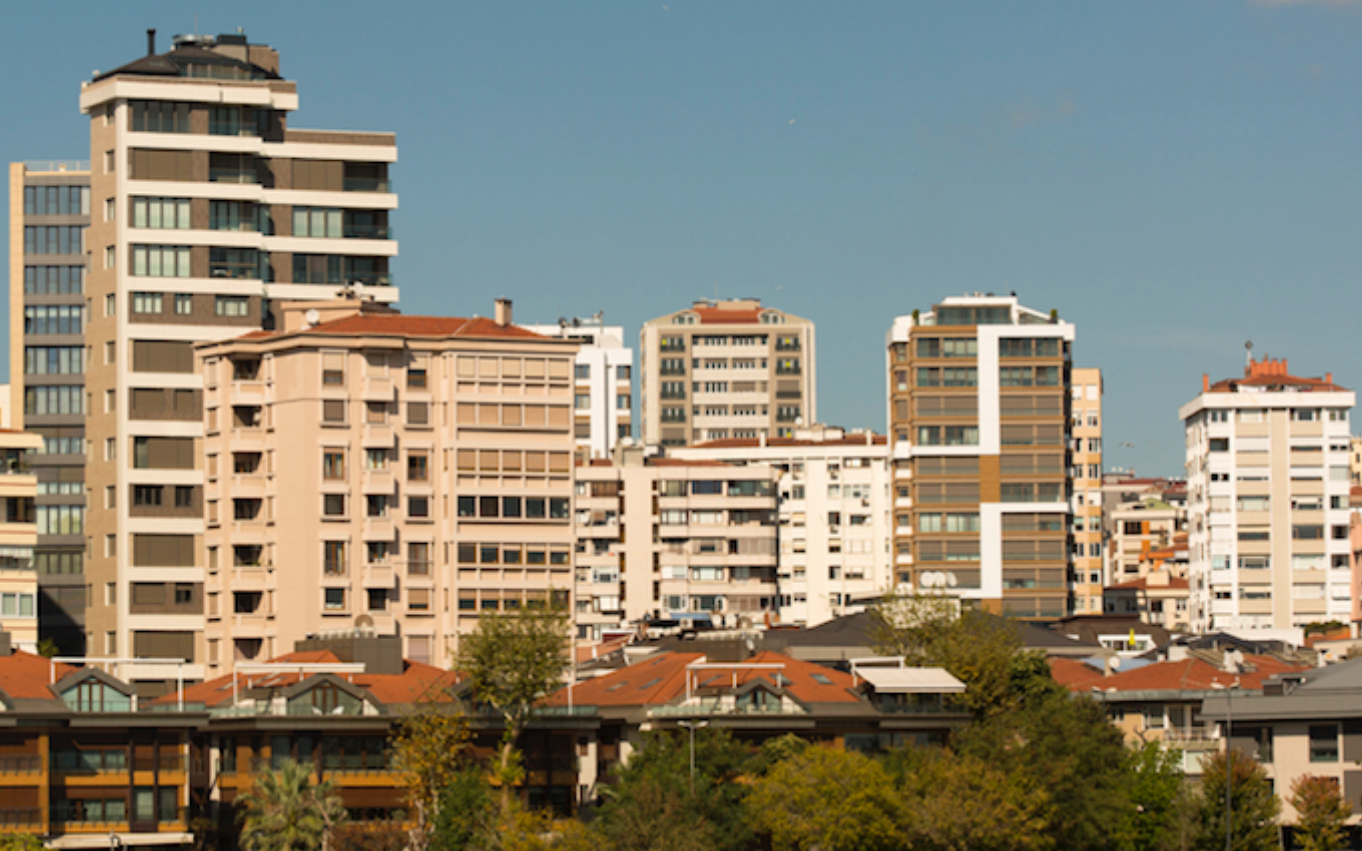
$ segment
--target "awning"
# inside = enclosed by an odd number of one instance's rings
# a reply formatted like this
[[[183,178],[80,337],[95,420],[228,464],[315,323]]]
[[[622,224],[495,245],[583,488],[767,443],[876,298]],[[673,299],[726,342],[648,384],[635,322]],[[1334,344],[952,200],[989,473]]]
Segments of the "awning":
[[[856,676],[869,682],[878,693],[921,693],[952,694],[965,692],[965,685],[943,668],[897,668],[868,666],[856,668]]]

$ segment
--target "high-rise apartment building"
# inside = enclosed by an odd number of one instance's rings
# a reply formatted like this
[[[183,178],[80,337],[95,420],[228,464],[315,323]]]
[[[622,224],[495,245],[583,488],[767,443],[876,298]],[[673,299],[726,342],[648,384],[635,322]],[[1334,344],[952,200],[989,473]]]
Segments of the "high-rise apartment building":
[[[586,458],[609,458],[618,440],[632,438],[632,388],[633,350],[624,346],[624,329],[619,326],[606,326],[599,315],[585,319],[560,320],[557,324],[521,326],[537,334],[573,341],[579,345],[574,371],[574,434],[579,451]]]
[[[1243,376],[1212,383],[1206,375],[1201,394],[1178,411],[1185,426],[1191,622],[1193,631],[1216,629],[1283,629],[1350,618],[1349,475],[1349,416],[1356,394],[1334,384],[1332,374],[1309,379],[1290,375],[1286,359],[1248,362]]]
[[[567,606],[572,588],[572,369],[576,344],[537,335],[511,324],[509,301],[499,301],[495,319],[405,316],[369,301],[284,303],[281,328],[199,346],[205,398],[207,668],[210,676],[228,670],[234,661],[268,660],[311,634],[358,629],[402,637],[406,658],[448,667],[461,634],[472,630],[479,616],[549,602]],[[174,511],[166,494],[158,502],[162,512]]]
[[[888,337],[889,422],[895,468],[895,573],[901,592],[950,594],[1025,618],[1054,619],[1068,614],[1070,557],[1070,483],[1068,475],[1070,372],[1074,325],[1018,304],[1016,297],[974,295],[946,298],[930,310],[896,318]]]
[[[642,446],[619,446],[612,460],[597,459],[576,468],[577,601],[575,616],[579,638],[600,638],[602,630],[649,616],[683,619],[704,616],[725,624],[760,621],[775,612],[776,594],[778,470],[765,464],[739,465],[720,462],[646,456]]]
[[[37,541],[32,564],[37,572],[40,591],[38,611],[41,633],[67,655],[85,651],[84,616],[87,592],[83,573],[85,546],[85,429],[86,309],[85,280],[88,258],[85,235],[90,209],[89,166],[88,162],[54,161],[10,164],[10,424],[41,436],[42,444],[27,462],[37,481]]]
[[[35,499],[39,484],[36,472],[30,465],[42,446],[43,438],[33,433],[3,429],[0,433],[0,579],[0,628],[10,636],[8,644],[36,653],[39,637],[39,581],[35,569],[35,549],[38,543],[35,508]]]
[[[1103,609],[1104,566],[1103,535],[1102,403],[1103,385],[1100,369],[1088,367],[1071,369],[1070,396],[1072,511],[1072,573],[1070,579],[1071,611],[1076,614],[1100,614]]]
[[[816,424],[797,429],[791,438],[728,439],[668,451],[675,459],[769,466],[781,472],[779,511],[780,550],[777,575],[779,621],[813,627],[883,597],[893,585],[890,550],[893,518],[888,440],[884,436]]]
[[[691,307],[645,323],[640,334],[643,441],[648,445],[679,446],[719,439],[791,435],[798,425],[816,421],[815,335],[813,322],[761,304],[758,299],[699,300]]]
[[[280,76],[278,52],[238,35],[176,37],[172,50],[157,54],[152,31],[145,56],[84,84],[79,105],[90,118],[91,149],[88,302],[86,386],[89,402],[86,435],[92,446],[86,476],[91,501],[86,513],[89,653],[97,656],[188,658],[183,674],[189,681],[203,677],[203,471],[197,463],[203,439],[202,378],[196,373],[192,344],[278,326],[280,301],[332,298],[339,287],[360,285],[378,301],[396,300],[388,266],[397,249],[389,228],[389,213],[397,206],[387,173],[397,154],[393,134],[291,129],[286,117],[299,106],[296,84]],[[150,694],[164,687],[166,668],[135,664],[119,672]]]

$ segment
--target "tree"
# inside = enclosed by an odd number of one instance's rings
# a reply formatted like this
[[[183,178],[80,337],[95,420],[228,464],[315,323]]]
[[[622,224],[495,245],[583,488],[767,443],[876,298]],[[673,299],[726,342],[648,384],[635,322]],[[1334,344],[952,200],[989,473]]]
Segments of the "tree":
[[[1015,707],[1014,686],[1026,683],[1013,661],[1022,648],[1019,628],[1014,622],[972,609],[960,610],[958,600],[936,596],[890,597],[872,610],[871,640],[877,652],[889,656],[903,656],[908,665],[942,667],[967,685],[962,704],[971,714],[981,718],[1009,712]]]
[[[890,776],[879,763],[859,753],[811,745],[778,762],[765,777],[755,783],[746,805],[759,828],[770,835],[774,848],[807,851],[814,848],[841,851],[873,851],[903,848],[903,804]]]
[[[1182,752],[1166,749],[1157,742],[1149,742],[1132,754],[1129,770],[1131,775],[1130,796],[1133,807],[1129,812],[1127,842],[1134,851],[1159,851],[1178,845],[1180,829],[1180,818],[1187,795],[1187,784],[1181,768]]]
[[[1047,833],[1049,798],[1045,788],[1029,782],[1020,772],[1009,771],[989,759],[947,750],[932,752],[924,749],[897,753],[903,774],[907,841],[901,846],[919,851],[1050,851],[1059,847]]]
[[[38,656],[50,659],[59,655],[60,651],[59,647],[51,637],[46,637],[39,640],[35,648]]]
[[[292,760],[286,760],[277,771],[269,771],[256,775],[252,787],[236,799],[241,825],[241,845],[249,851],[314,851],[327,849],[330,831],[344,821],[344,810],[338,795],[329,780],[313,786],[310,780],[310,769]]]
[[[1342,798],[1337,779],[1310,775],[1301,775],[1293,782],[1289,801],[1297,813],[1296,840],[1302,851],[1333,851],[1346,846],[1345,826],[1352,813],[1350,805]]]
[[[1194,847],[1200,851],[1217,851],[1225,847],[1226,829],[1226,776],[1231,778],[1230,799],[1232,846],[1237,851],[1275,851],[1279,846],[1278,830],[1274,823],[1280,809],[1280,803],[1273,793],[1271,782],[1262,766],[1248,754],[1236,749],[1215,753],[1203,762],[1202,786],[1196,807],[1200,828],[1194,839]]]
[[[516,744],[529,720],[534,704],[561,683],[568,669],[567,640],[570,623],[563,608],[520,609],[514,613],[481,617],[475,631],[461,640],[457,667],[468,678],[476,701],[490,708],[501,716],[504,727],[496,774],[502,785],[504,807],[509,806],[510,789],[523,778]]]
[[[622,851],[689,851],[693,849],[745,849],[752,834],[751,820],[743,804],[748,787],[743,781],[752,755],[723,728],[709,727],[695,731],[695,780],[693,792],[689,785],[690,737],[669,732],[652,733],[620,770],[618,781],[608,791],[608,797],[597,818],[603,838]]]
[[[429,844],[431,833],[439,819],[444,793],[455,780],[463,766],[470,733],[464,717],[448,706],[432,702],[419,704],[419,711],[398,721],[391,738],[394,766],[402,774],[407,800],[413,811],[410,844],[411,851],[423,851]]]
[[[440,800],[435,812],[429,844],[431,851],[462,851],[479,848],[488,835],[494,832],[495,817],[493,800],[487,779],[480,768],[470,766],[459,772],[440,789]]]
[[[0,837],[0,851],[44,851],[45,846],[42,840],[33,834],[9,834]]]

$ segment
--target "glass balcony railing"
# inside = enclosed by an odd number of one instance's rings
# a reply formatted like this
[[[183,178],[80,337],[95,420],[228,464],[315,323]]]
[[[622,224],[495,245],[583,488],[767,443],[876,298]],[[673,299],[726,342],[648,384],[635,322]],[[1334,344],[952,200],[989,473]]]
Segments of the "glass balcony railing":
[[[392,181],[387,178],[356,178],[346,177],[343,182],[343,190],[349,192],[392,193]]]

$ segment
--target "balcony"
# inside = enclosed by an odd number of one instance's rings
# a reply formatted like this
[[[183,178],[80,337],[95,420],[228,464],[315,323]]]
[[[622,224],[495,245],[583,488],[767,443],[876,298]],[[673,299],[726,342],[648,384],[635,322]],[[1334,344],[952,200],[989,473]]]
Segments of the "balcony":
[[[397,573],[393,562],[389,560],[367,563],[364,568],[362,580],[364,588],[389,589],[396,587],[397,579]]]
[[[343,191],[350,192],[381,193],[389,193],[393,191],[391,178],[374,178],[346,177],[343,182]]]
[[[346,223],[343,229],[343,238],[352,239],[387,240],[394,238],[394,232],[392,227],[385,225],[370,225],[351,223]]]

